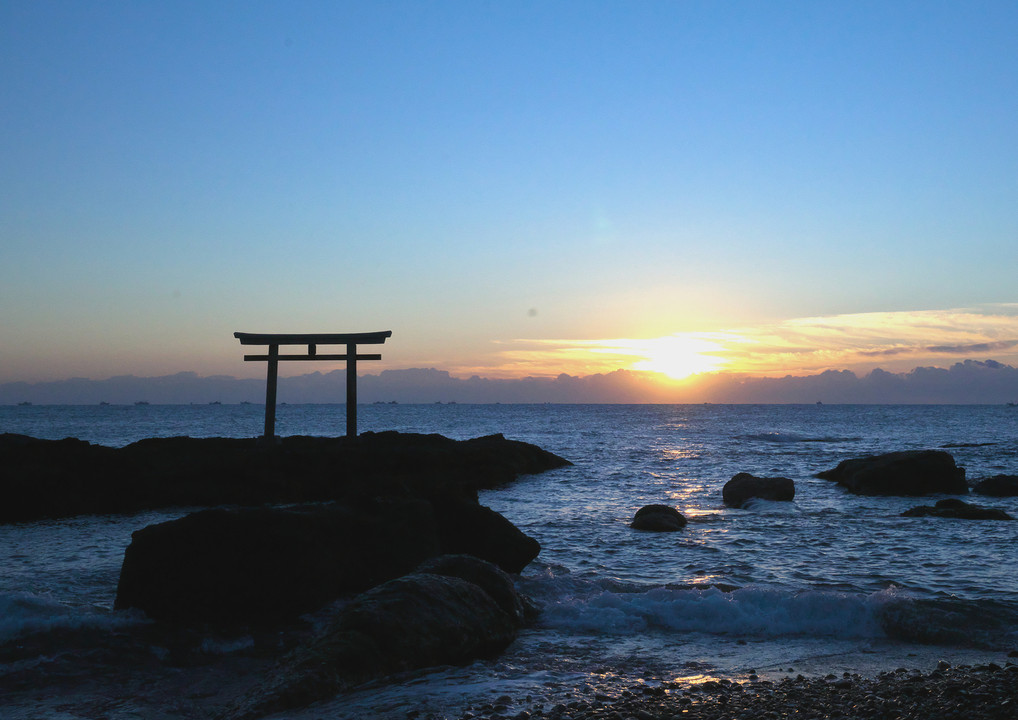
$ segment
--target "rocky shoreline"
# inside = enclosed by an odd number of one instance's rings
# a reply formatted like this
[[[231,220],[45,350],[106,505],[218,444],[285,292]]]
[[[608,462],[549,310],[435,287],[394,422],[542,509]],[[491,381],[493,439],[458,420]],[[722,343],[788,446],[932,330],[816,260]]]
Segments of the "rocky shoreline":
[[[819,677],[796,676],[777,680],[713,678],[693,683],[648,677],[613,697],[593,688],[569,698],[549,703],[542,698],[514,699],[506,695],[489,704],[469,708],[459,716],[461,720],[526,720],[533,717],[557,720],[775,720],[780,718],[878,720],[1012,720],[1018,716],[1018,665],[1009,659],[1005,664],[962,665],[954,667],[942,660],[932,672],[900,668],[868,677],[847,672]],[[422,715],[417,720],[436,720],[442,716]]]
[[[507,439],[500,434],[459,441],[441,435],[389,432],[365,432],[355,438],[292,436],[268,443],[261,438],[149,438],[117,449],[72,438],[49,441],[11,433],[0,434],[0,467],[4,475],[0,522],[22,522],[87,514],[127,513],[169,507],[248,506],[336,501],[383,496],[414,497],[455,496],[475,501],[477,490],[497,487],[515,480],[519,475],[540,472],[572,463],[532,444]]]

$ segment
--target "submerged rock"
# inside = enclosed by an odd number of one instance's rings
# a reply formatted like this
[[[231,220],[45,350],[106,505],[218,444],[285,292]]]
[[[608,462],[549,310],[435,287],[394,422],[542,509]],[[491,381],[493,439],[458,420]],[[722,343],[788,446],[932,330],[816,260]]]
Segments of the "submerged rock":
[[[932,516],[936,517],[979,520],[1013,520],[1014,518],[1004,511],[997,508],[990,508],[968,503],[958,499],[950,498],[940,500],[933,506],[919,506],[903,512],[901,516],[912,517]]]
[[[753,498],[757,498],[774,501],[793,501],[795,493],[795,488],[793,480],[783,477],[757,477],[745,472],[737,474],[724,485],[722,493],[724,505],[738,508],[743,507],[747,501]]]
[[[506,597],[506,593],[516,594],[510,579],[492,566],[482,569],[475,566],[465,570],[461,560],[446,561],[443,557],[433,568],[449,572],[451,568],[480,582],[446,574],[417,572],[385,583],[355,598],[340,610],[312,640],[286,656],[263,687],[239,704],[227,717],[238,720],[299,708],[335,695],[361,683],[390,674],[443,664],[458,664],[499,653],[515,638],[523,617],[512,609],[523,606],[519,597]],[[496,598],[489,592],[494,585]]]
[[[815,477],[835,481],[854,494],[869,495],[918,496],[930,494],[968,494],[964,469],[956,466],[953,456],[942,450],[921,450],[896,452],[842,461],[834,469],[818,473]]]
[[[976,483],[973,488],[973,492],[987,496],[1002,497],[1018,496],[1018,475],[1013,475],[999,474],[982,480]]]
[[[633,529],[656,532],[669,532],[681,530],[686,526],[687,520],[678,510],[670,506],[655,504],[641,507],[636,513],[630,525]]]

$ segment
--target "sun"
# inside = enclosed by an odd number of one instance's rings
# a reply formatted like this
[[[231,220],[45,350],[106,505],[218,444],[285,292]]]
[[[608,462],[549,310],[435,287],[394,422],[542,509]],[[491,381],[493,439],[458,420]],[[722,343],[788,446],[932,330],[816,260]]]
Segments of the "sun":
[[[679,381],[692,375],[719,370],[725,363],[724,359],[715,353],[721,348],[716,344],[707,340],[685,336],[667,336],[643,341],[642,355],[646,358],[633,364],[633,369],[660,373]]]

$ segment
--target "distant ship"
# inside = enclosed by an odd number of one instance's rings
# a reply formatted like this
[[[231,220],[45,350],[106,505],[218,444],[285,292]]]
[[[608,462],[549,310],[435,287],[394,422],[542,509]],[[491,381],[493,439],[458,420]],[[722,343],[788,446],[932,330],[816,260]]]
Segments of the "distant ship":
[[[101,406],[108,406],[111,404],[108,402],[104,401],[100,401],[99,404]]]
[[[31,406],[32,404],[31,402],[27,401],[22,401],[16,404],[19,406]]]
[[[146,406],[150,404],[148,401],[136,401],[134,404],[137,406]]]
[[[221,405],[221,402],[219,401],[213,401],[208,404],[212,405]]]

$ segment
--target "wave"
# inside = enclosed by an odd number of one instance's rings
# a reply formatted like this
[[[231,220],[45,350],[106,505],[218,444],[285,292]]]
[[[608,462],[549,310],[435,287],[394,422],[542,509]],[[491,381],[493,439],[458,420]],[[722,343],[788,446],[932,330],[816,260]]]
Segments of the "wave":
[[[523,579],[528,584],[520,589],[533,595],[542,607],[540,624],[547,628],[570,632],[625,635],[631,633],[697,633],[741,638],[772,639],[787,637],[809,637],[839,639],[885,639],[925,644],[994,648],[1012,647],[1018,639],[1018,609],[1003,604],[984,601],[914,599],[895,587],[871,594],[824,590],[793,591],[749,586],[742,588],[641,587],[564,577],[554,578],[550,573],[542,578]]]
[[[63,630],[94,629],[116,629],[145,622],[137,613],[114,613],[97,609],[74,608],[47,597],[25,592],[0,593],[0,645],[28,635]]]
[[[806,443],[836,443],[859,442],[864,438],[855,436],[844,437],[830,436],[813,436],[790,432],[775,432],[770,432],[747,434],[736,436],[736,439],[767,442],[779,444]]]

